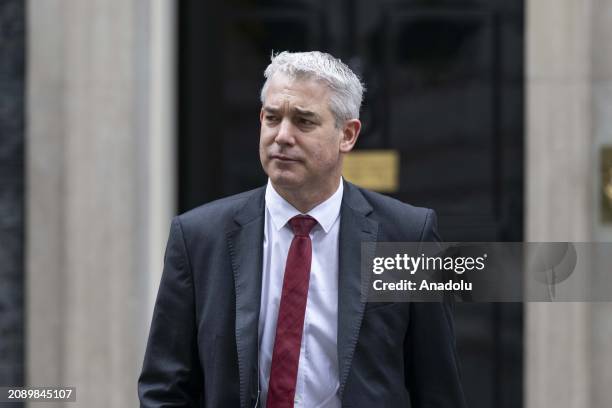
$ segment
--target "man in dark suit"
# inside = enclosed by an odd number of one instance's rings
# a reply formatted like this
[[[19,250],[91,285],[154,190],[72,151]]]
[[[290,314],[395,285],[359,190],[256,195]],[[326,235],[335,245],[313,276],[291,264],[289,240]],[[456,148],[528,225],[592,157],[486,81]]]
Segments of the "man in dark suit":
[[[273,56],[262,92],[260,151],[262,165],[269,178],[267,186],[204,205],[173,219],[163,272],[139,385],[141,407],[335,407],[464,407],[451,312],[448,303],[365,303],[361,301],[360,246],[362,242],[438,241],[434,211],[413,207],[353,185],[341,179],[342,157],[352,149],[360,132],[359,110],[363,92],[362,84],[352,71],[340,61],[323,52],[283,53]]]

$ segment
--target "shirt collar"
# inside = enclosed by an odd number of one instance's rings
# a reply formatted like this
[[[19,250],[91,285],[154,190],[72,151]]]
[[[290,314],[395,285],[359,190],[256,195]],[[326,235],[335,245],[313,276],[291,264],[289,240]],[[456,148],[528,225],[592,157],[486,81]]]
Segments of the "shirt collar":
[[[301,213],[276,192],[269,178],[265,195],[266,206],[269,212],[274,226],[277,231],[284,227],[291,218]],[[314,218],[327,234],[340,214],[340,210],[343,194],[343,180],[341,177],[339,185],[335,193],[326,200],[310,210],[307,214]]]

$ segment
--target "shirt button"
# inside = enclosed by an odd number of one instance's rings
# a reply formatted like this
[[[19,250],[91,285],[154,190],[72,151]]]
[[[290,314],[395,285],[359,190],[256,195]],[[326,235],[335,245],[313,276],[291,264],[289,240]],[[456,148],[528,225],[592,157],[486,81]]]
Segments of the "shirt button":
[[[300,404],[301,402],[301,400],[299,396],[300,395],[296,395],[294,399],[294,404]]]

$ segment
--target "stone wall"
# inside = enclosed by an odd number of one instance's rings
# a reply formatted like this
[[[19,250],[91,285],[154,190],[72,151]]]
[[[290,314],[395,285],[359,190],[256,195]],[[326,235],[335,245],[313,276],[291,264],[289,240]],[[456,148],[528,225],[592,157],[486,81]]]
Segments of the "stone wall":
[[[159,283],[170,218],[174,214],[173,83],[173,2],[160,0],[32,0],[28,6],[27,139],[27,249],[26,384],[32,386],[52,384],[75,387],[78,407],[137,407],[137,379],[141,368],[154,294]],[[72,403],[52,403],[53,407],[72,407]],[[33,408],[44,408],[40,403],[31,403]]]
[[[611,242],[612,227],[603,223],[599,213],[601,189],[599,156],[601,146],[612,144],[612,48],[609,40],[612,33],[612,0],[532,0],[527,2],[527,130],[526,140],[527,166],[525,183],[526,189],[526,241],[544,241]],[[612,406],[612,342],[612,303],[574,302],[570,303],[530,303],[526,305],[525,356],[525,408],[600,408]]]

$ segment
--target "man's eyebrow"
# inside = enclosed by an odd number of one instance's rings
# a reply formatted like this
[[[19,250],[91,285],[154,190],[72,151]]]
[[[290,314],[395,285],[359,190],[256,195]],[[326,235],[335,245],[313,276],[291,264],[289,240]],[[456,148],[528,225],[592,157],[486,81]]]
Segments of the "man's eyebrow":
[[[295,106],[294,110],[303,117],[312,118],[319,118],[319,116],[317,113],[307,110],[296,107]]]
[[[262,108],[265,112],[272,113],[277,113],[281,110],[279,108],[267,106],[265,106]]]
[[[313,119],[320,119],[320,115],[310,110],[304,109],[297,107],[291,108],[294,113],[306,118]],[[272,114],[277,114],[281,112],[281,108],[276,107],[272,106],[263,106],[262,108],[264,112]]]

